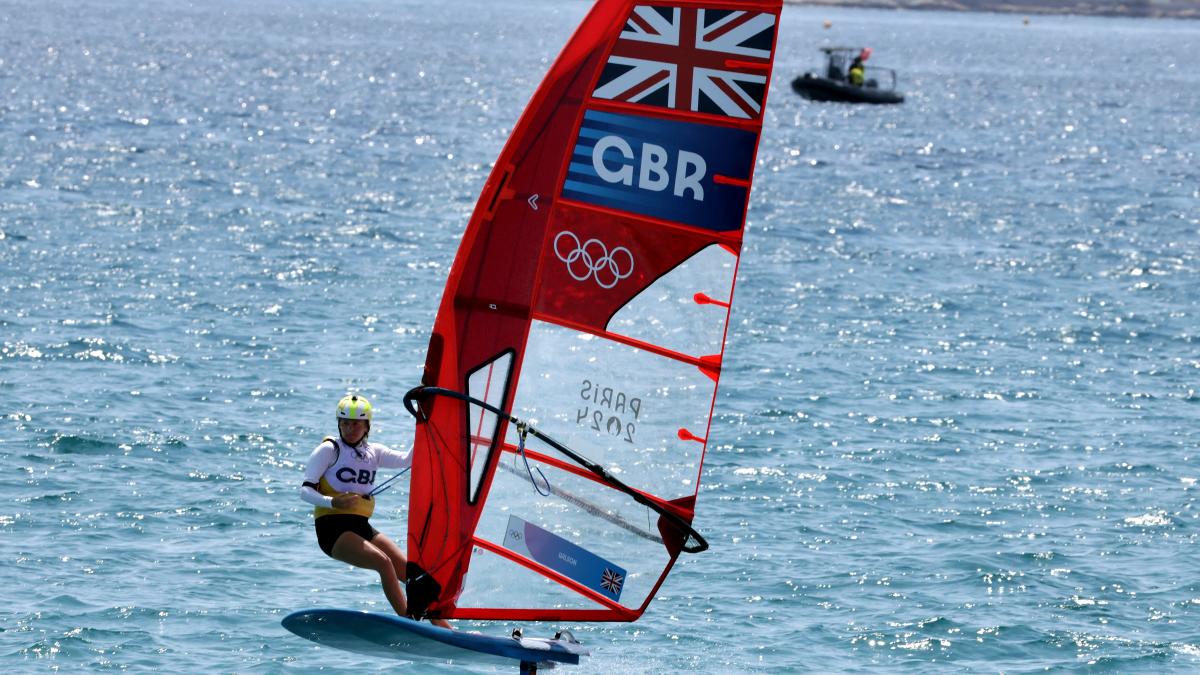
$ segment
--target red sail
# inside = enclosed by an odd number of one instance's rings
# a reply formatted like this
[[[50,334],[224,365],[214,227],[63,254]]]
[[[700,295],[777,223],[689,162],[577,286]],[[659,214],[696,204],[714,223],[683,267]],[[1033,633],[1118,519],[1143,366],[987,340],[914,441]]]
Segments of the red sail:
[[[483,190],[451,270],[430,342],[419,405],[409,516],[410,593],[416,610],[447,618],[632,621],[644,611],[680,553],[698,548],[691,523],[715,397],[775,43],[781,2],[675,2],[650,5],[621,0],[599,0],[568,43],[523,113]]]

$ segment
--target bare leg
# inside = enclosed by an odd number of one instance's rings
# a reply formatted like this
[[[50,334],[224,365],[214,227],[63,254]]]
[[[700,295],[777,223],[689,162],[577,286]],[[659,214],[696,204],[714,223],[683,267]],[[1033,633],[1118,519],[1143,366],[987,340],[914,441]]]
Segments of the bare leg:
[[[407,560],[404,554],[394,542],[384,534],[380,533],[373,538],[370,543],[386,554],[392,563],[396,577],[402,581],[406,581],[406,576]]]
[[[407,559],[396,544],[389,538],[386,535],[378,534],[370,542],[386,554],[392,561],[395,571],[396,576],[400,579],[406,581],[405,576],[407,569]],[[445,619],[430,619],[432,624],[444,628],[451,629],[452,627]]]
[[[343,532],[332,547],[332,557],[357,567],[375,570],[380,576],[385,595],[396,613],[401,616],[406,616],[407,605],[405,596],[396,573],[395,564],[390,556],[378,547],[352,532]]]

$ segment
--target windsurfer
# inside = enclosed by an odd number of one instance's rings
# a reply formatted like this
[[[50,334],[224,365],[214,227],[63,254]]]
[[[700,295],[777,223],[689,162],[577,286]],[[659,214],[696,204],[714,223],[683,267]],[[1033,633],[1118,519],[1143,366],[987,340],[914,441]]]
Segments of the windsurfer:
[[[411,465],[411,453],[401,453],[384,445],[367,441],[373,408],[366,397],[348,394],[338,402],[336,414],[340,438],[326,438],[316,448],[308,460],[300,493],[301,498],[314,506],[315,526],[318,543],[323,552],[334,559],[379,573],[386,597],[396,613],[402,616],[407,615],[407,601],[402,587],[407,563],[405,555],[392,540],[372,527],[369,522],[375,503],[373,492],[377,469],[408,469]],[[433,620],[436,625],[450,627],[444,620]]]

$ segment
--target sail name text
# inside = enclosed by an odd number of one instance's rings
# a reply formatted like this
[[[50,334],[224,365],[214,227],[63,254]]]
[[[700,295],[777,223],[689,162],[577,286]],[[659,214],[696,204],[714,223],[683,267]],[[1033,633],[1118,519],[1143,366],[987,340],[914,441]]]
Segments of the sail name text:
[[[632,444],[636,433],[636,424],[640,416],[642,402],[640,398],[631,396],[610,386],[602,386],[587,378],[581,382],[580,397],[584,405],[577,409],[577,423],[595,431],[611,435]]]
[[[703,156],[697,153],[681,149],[676,152],[673,171],[670,165],[671,155],[665,147],[649,142],[642,142],[636,157],[634,147],[625,139],[615,135],[607,135],[597,141],[593,149],[592,158],[593,167],[599,177],[606,182],[633,186],[635,179],[634,166],[626,162],[636,160],[638,167],[636,182],[637,188],[657,192],[665,190],[674,182],[672,193],[676,198],[688,195],[696,201],[704,201],[704,189],[701,181],[705,175],[707,166]],[[609,164],[605,159],[605,152],[613,149],[625,162]]]

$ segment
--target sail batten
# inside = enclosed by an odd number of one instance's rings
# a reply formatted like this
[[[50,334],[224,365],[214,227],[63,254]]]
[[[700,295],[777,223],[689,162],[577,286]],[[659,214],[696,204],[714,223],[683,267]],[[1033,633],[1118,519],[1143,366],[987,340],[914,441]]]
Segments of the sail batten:
[[[556,325],[574,330],[582,334],[587,334],[640,349],[672,360],[702,368],[706,368],[719,370],[719,359],[715,362],[708,356],[693,356],[672,350],[647,342],[628,337],[617,333],[598,330],[584,324],[573,322],[569,320],[534,312],[530,316],[534,320]]]
[[[643,613],[680,555],[708,547],[692,523],[720,376],[781,4],[778,0],[713,2],[697,0],[652,3],[598,0],[555,62],[517,124],[481,194],[450,273],[430,343],[423,384],[405,399],[418,421],[414,446],[408,551],[415,569],[429,572],[428,591],[412,602],[415,611],[448,618],[634,620]]]

